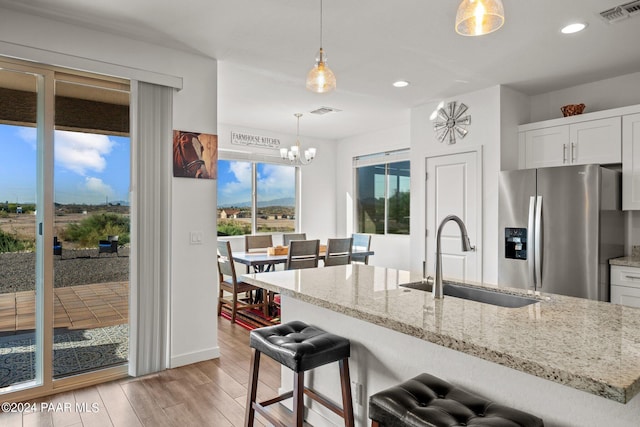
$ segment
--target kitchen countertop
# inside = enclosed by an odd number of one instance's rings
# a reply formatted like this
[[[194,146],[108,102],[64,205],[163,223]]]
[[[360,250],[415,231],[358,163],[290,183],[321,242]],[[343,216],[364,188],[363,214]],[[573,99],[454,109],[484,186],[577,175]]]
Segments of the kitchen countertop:
[[[609,260],[609,265],[614,265],[630,267],[640,267],[640,246],[632,246],[632,254],[629,256],[614,258]]]
[[[398,284],[421,280],[419,275],[404,271],[357,264],[343,266],[242,275],[244,281],[309,303],[530,374],[625,404],[640,391],[640,309],[620,305],[543,293],[534,295],[540,302],[520,308],[505,308],[447,296],[437,301],[427,292],[402,288]],[[500,288],[508,293],[532,295],[519,289]]]
[[[629,257],[624,257],[614,258],[609,260],[609,264],[612,265],[631,267],[640,267],[640,257],[638,256],[627,256]]]

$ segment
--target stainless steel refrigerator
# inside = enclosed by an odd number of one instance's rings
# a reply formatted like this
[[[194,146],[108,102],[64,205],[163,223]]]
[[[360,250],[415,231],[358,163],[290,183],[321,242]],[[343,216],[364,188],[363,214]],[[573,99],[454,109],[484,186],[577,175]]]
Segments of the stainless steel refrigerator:
[[[506,171],[500,172],[499,187],[499,216],[500,244],[498,281],[502,285],[609,302],[609,258],[624,256],[624,218],[621,209],[621,173],[595,164]]]

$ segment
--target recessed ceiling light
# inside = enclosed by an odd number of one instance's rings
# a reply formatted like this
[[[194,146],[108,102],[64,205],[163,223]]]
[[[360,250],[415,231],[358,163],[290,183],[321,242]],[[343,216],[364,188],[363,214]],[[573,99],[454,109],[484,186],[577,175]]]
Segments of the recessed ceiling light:
[[[409,83],[408,81],[400,80],[393,83],[393,86],[399,88],[406,87],[410,84]]]
[[[573,23],[568,25],[561,29],[562,34],[572,34],[581,31],[585,29],[587,25],[583,23]]]

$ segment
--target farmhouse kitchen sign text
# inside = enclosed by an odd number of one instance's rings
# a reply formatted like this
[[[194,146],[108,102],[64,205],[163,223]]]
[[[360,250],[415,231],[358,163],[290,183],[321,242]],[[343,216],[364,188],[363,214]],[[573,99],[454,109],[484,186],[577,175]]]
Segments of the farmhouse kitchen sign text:
[[[280,145],[280,140],[277,138],[268,137],[264,136],[254,135],[238,132],[231,132],[231,143],[236,145],[257,146],[273,148],[278,148]]]

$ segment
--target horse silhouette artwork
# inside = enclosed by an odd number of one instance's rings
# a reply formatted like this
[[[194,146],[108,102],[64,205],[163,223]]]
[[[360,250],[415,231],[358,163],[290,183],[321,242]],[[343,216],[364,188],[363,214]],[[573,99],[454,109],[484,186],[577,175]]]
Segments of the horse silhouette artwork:
[[[174,177],[202,178],[207,179],[212,177],[208,170],[204,159],[205,153],[205,148],[199,139],[200,133],[178,131],[174,131],[173,142]]]

